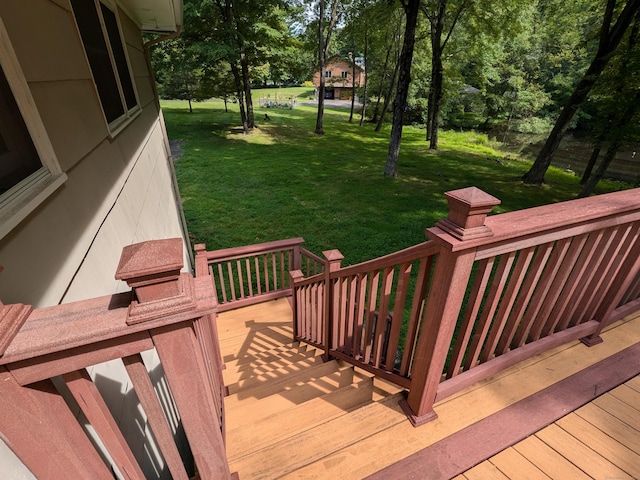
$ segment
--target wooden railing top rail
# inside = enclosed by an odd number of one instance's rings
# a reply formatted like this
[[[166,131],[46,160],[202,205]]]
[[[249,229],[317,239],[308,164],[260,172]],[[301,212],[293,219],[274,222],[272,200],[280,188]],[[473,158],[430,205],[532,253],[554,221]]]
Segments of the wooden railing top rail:
[[[301,251],[305,256],[309,257],[319,263],[324,263],[325,259],[322,257],[310,251],[303,247],[301,247]]]
[[[355,274],[391,267],[395,265],[407,262],[411,262],[424,257],[434,255],[438,253],[440,247],[434,242],[427,241],[407,248],[403,250],[389,254],[385,256],[350,266],[345,267],[330,273],[332,279]]]
[[[206,252],[208,261],[231,260],[231,259],[242,258],[251,255],[275,252],[298,246],[304,243],[304,239],[300,237],[287,239],[238,247],[229,248]]]
[[[74,348],[123,337],[162,326],[180,323],[193,318],[207,315],[215,311],[217,302],[212,293],[211,284],[208,278],[201,277],[193,279],[194,292],[196,303],[187,310],[136,324],[126,324],[132,297],[131,292],[94,298],[87,300],[37,309],[33,310],[0,359],[0,365],[60,352]],[[191,278],[188,274],[182,274],[185,280]]]
[[[474,239],[450,239],[451,251],[478,248],[484,251],[488,246],[497,247],[517,240],[523,241],[522,248],[561,238],[573,236],[640,219],[640,188],[636,188],[582,199],[578,199],[485,217],[484,226],[491,231],[492,235]],[[435,227],[427,230],[436,238],[443,230],[453,234],[447,227],[445,222],[437,222]],[[495,251],[481,257],[496,255],[501,252]],[[548,239],[543,236],[546,231],[551,235]],[[532,238],[531,242],[525,243],[527,238]]]

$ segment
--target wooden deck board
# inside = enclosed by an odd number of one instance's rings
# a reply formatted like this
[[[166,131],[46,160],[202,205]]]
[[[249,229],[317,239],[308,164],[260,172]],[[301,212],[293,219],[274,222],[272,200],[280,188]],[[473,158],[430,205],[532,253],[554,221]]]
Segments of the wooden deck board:
[[[503,474],[497,467],[489,462],[484,462],[465,472],[462,476],[468,480],[508,480],[508,477]]]
[[[551,478],[558,479],[569,478],[573,480],[588,480],[590,477],[566,458],[550,447],[536,436],[532,436],[516,444],[513,448],[532,463],[537,466],[540,470]]]
[[[634,475],[640,471],[640,455],[631,450],[607,433],[596,427],[575,413],[572,413],[557,422],[560,427],[584,443],[589,445],[591,449],[607,459],[626,473],[626,475]]]
[[[509,478],[524,480],[549,480],[550,477],[543,473],[536,465],[532,463],[524,456],[512,448],[508,448],[492,458],[490,462],[502,473]]]
[[[593,450],[586,444],[563,429],[554,423],[537,433],[536,437],[540,439],[572,463],[578,466],[585,472],[593,478],[598,478],[617,477],[624,478],[627,474],[613,463]]]

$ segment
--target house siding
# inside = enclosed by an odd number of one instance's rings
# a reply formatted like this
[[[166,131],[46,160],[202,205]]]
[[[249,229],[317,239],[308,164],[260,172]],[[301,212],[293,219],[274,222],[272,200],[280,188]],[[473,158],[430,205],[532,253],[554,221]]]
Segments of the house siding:
[[[179,237],[183,238],[185,269],[191,269],[187,238],[182,226],[181,208],[173,186],[173,167],[166,133],[145,57],[140,28],[119,9],[119,17],[141,111],[115,135],[109,132],[68,0],[31,0],[27,2],[0,2],[0,14],[61,168],[68,178],[59,189],[0,241],[0,300],[5,303],[23,303],[41,307],[129,290],[127,285],[114,279],[122,248],[129,244],[152,239]],[[147,478],[170,478],[155,446],[126,374],[122,366],[109,362],[89,370],[130,444]],[[34,478],[0,439],[0,462],[3,479],[29,479]],[[164,381],[155,353],[149,351],[147,364],[157,382]]]
[[[325,79],[326,88],[332,88],[335,92],[334,99],[350,100],[352,95],[353,75],[353,67],[350,62],[334,58],[329,60],[322,75],[327,71],[331,71],[331,77]],[[365,78],[364,70],[357,66],[355,79],[356,87],[363,86]],[[320,84],[320,77],[321,73],[319,70],[315,72],[312,80],[317,89]],[[342,72],[347,72],[347,78],[342,77]]]
[[[27,303],[39,307],[117,292],[128,288],[113,278],[123,245],[149,239],[183,237],[179,207],[172,189],[172,173],[164,128],[153,92],[152,81],[144,56],[141,32],[134,22],[119,11],[122,29],[138,95],[141,111],[125,128],[112,138],[105,122],[68,1],[33,0],[29,2],[0,2],[0,13],[59,162],[68,179],[62,187],[6,237],[0,240],[0,264],[5,268],[0,277],[0,297],[4,303]],[[189,258],[185,253],[185,265],[190,269]]]

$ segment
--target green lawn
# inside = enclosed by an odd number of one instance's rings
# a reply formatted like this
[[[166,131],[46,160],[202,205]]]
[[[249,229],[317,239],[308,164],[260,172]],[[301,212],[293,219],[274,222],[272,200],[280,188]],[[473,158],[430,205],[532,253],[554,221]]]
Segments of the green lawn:
[[[448,215],[444,192],[474,185],[501,199],[502,203],[494,212],[514,210],[574,198],[580,189],[577,176],[551,168],[547,174],[545,187],[526,186],[519,180],[531,164],[499,150],[482,134],[441,132],[441,150],[432,153],[424,140],[424,130],[410,127],[404,129],[397,180],[383,177],[390,128],[376,134],[369,123],[362,127],[348,123],[348,110],[326,109],[323,136],[314,135],[316,108],[300,106],[294,109],[269,109],[270,122],[262,121],[264,110],[256,107],[256,115],[260,128],[248,136],[241,135],[237,111],[225,113],[221,102],[196,103],[191,115],[185,102],[172,102],[162,104],[170,139],[182,142],[183,154],[175,166],[191,238],[194,243],[206,243],[209,250],[300,236],[305,238],[307,247],[318,254],[323,250],[337,248],[345,255],[345,264],[354,264],[424,241],[424,230]],[[599,193],[623,188],[619,183],[600,184]]]

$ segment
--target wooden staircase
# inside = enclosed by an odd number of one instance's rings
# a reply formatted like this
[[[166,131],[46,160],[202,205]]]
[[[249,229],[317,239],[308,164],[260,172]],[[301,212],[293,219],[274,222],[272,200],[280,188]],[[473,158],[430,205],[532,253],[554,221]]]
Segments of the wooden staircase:
[[[287,327],[270,324],[261,329],[263,341],[243,343],[243,353],[223,354],[226,359],[225,382],[229,390],[229,396],[225,398],[227,451],[231,471],[237,471],[242,479],[271,479],[287,477],[297,478],[299,470],[318,462],[348,446],[406,420],[398,405],[402,390],[346,363],[334,359],[323,363],[320,350],[296,341],[277,346],[264,338],[274,338],[268,333]],[[221,322],[224,329],[224,315]]]

